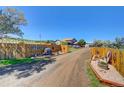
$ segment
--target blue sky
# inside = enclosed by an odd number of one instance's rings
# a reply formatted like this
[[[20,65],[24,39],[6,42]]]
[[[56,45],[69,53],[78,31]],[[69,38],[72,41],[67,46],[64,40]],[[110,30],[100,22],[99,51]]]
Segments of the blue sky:
[[[37,6],[32,7],[27,6],[23,7],[14,7],[24,12],[26,18],[28,22],[28,25],[22,29],[24,33],[24,38],[26,39],[39,40],[40,38],[40,33],[41,35],[41,39],[44,40],[49,40],[47,39],[53,40],[67,38],[74,38],[79,39],[83,38],[84,39],[88,42],[91,42],[96,39],[105,40],[114,40],[115,37],[123,37],[124,35],[124,7],[88,7],[90,6],[84,7],[60,7],[43,7]]]

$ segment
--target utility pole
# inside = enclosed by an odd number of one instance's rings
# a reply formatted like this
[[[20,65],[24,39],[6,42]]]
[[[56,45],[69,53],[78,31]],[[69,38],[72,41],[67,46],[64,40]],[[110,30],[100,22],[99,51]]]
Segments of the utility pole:
[[[41,44],[41,33],[39,34],[40,42]]]
[[[41,32],[39,36],[40,40],[41,42]]]

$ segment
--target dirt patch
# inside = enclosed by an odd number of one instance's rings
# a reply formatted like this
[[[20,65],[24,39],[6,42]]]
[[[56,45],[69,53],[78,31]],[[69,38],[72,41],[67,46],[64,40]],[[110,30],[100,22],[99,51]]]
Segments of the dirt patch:
[[[90,53],[88,48],[83,48],[85,49],[80,49],[76,51],[62,55],[55,57],[54,57],[56,61],[55,62],[48,65],[43,68],[46,69],[38,73],[34,72],[32,76],[23,78],[21,79],[16,79],[14,75],[15,74],[10,74],[8,78],[7,74],[0,82],[4,82],[3,86],[25,86],[30,87],[28,86],[43,87],[85,87],[89,86],[90,82],[88,78],[86,73],[87,67],[87,62],[89,61],[90,57]],[[16,71],[15,73],[17,73]],[[12,80],[11,78],[12,76]],[[2,87],[2,84],[1,85]]]

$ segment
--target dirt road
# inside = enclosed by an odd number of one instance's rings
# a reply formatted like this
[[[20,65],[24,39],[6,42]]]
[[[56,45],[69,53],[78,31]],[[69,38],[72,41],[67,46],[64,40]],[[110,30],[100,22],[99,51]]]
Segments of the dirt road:
[[[55,57],[54,58],[55,62],[44,67],[44,70],[39,72],[40,73],[33,72],[33,74],[32,75],[28,77],[22,78],[19,79],[15,78],[16,71],[9,75],[10,76],[5,75],[4,78],[0,78],[0,86],[26,86],[31,87],[29,86],[44,87],[83,87],[81,86],[86,87],[90,84],[88,83],[90,83],[88,78],[86,74],[87,66],[86,67],[88,60],[89,62],[90,56],[89,49],[81,49],[74,52],[62,55]],[[5,83],[2,83],[3,82]]]

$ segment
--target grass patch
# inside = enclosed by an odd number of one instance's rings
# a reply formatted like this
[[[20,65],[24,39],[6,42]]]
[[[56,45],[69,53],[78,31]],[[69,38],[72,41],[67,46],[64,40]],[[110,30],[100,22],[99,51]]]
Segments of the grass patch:
[[[90,87],[102,87],[106,86],[102,84],[98,79],[88,64],[87,71],[88,79],[89,77],[91,84],[90,82]]]
[[[0,60],[0,67],[5,66],[19,64],[26,63],[37,62],[45,60],[49,60],[46,58],[33,58],[35,59],[27,58],[22,58],[20,59],[12,59],[4,60]]]
[[[108,64],[103,61],[101,61],[102,66],[103,65],[107,65]]]

